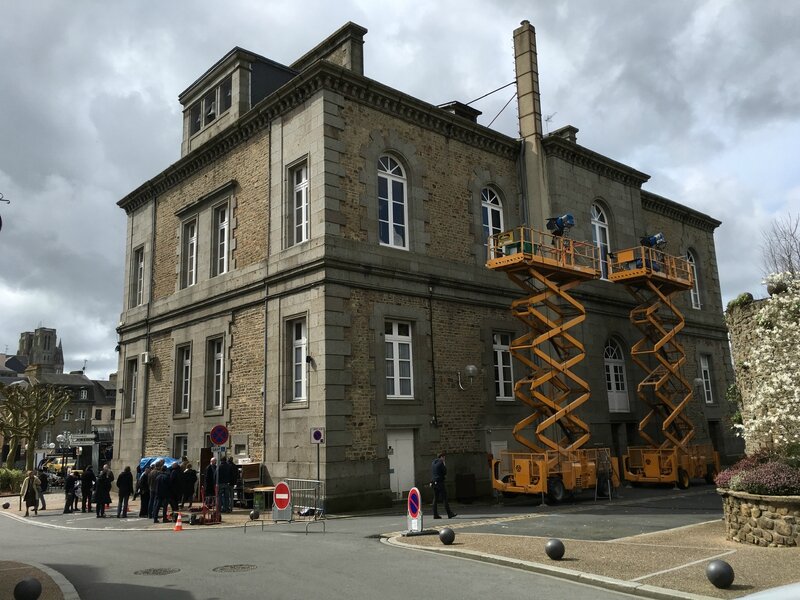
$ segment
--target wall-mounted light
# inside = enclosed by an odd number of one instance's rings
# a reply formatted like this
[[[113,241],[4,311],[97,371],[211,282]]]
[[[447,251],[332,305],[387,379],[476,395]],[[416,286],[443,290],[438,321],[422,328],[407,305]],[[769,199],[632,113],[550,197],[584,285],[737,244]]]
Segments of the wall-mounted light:
[[[474,365],[469,364],[464,368],[465,374],[468,379],[468,385],[472,385],[473,382],[478,373],[478,368]],[[462,383],[461,374],[460,370],[457,372],[458,380],[458,385],[461,390],[465,390],[466,389]]]

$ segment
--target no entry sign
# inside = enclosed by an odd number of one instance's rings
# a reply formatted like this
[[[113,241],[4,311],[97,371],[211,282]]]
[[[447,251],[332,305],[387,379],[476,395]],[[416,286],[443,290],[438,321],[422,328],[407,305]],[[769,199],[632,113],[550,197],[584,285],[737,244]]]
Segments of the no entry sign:
[[[285,482],[281,481],[275,486],[274,495],[274,504],[277,509],[284,510],[288,507],[291,502],[291,490]]]

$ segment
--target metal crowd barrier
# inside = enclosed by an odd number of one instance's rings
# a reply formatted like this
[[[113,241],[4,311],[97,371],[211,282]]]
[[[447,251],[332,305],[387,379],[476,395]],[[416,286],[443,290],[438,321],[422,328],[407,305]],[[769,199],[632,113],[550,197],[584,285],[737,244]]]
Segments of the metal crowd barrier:
[[[284,509],[278,509],[275,505],[273,497],[272,514],[272,522],[282,521],[291,522],[297,521],[306,523],[305,531],[307,535],[310,526],[315,523],[321,523],[324,533],[326,529],[324,504],[325,500],[325,485],[323,481],[302,479],[284,479],[283,482],[287,484],[291,491],[291,497],[290,504]],[[263,531],[265,519],[259,519]],[[245,534],[248,525],[257,521],[252,521],[244,525]]]

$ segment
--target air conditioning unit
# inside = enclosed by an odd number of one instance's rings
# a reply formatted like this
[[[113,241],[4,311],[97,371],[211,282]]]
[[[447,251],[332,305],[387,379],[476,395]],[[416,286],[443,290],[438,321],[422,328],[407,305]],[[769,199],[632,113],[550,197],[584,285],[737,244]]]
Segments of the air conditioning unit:
[[[150,357],[149,352],[144,352],[140,354],[140,360],[142,364],[146,365],[150,364]]]

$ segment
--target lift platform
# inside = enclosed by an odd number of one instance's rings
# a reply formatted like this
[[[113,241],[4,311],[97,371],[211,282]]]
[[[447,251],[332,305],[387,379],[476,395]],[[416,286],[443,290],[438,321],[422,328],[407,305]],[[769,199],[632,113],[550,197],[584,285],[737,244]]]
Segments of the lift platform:
[[[488,268],[503,272],[525,292],[525,297],[512,302],[512,314],[526,325],[528,332],[513,341],[510,347],[511,354],[527,368],[529,374],[515,382],[515,397],[532,409],[530,414],[513,427],[514,438],[531,452],[503,452],[499,458],[493,457],[492,472],[493,487],[505,494],[549,494],[554,501],[562,500],[566,494],[600,486],[606,494],[612,481],[618,486],[618,468],[608,449],[582,450],[590,438],[589,426],[577,415],[577,411],[590,397],[589,385],[573,370],[585,357],[584,345],[571,331],[586,319],[585,307],[571,294],[571,290],[583,282],[599,278],[600,272],[597,247],[593,244],[572,240],[562,235],[542,232],[524,226],[492,236],[489,240]]]
[[[638,434],[648,444],[642,447],[630,446],[622,461],[626,479],[634,483],[673,483],[681,489],[688,488],[691,478],[704,477],[711,481],[719,469],[719,457],[711,445],[690,445],[695,435],[694,425],[685,411],[692,398],[692,389],[681,372],[687,358],[677,336],[685,324],[684,317],[673,301],[674,294],[693,288],[693,273],[686,259],[666,254],[657,247],[664,244],[661,234],[642,240],[653,243],[620,251],[611,257],[609,280],[624,284],[638,304],[630,313],[631,322],[642,332],[642,338],[631,347],[631,359],[647,374],[637,387],[637,396],[649,410],[639,424]]]

